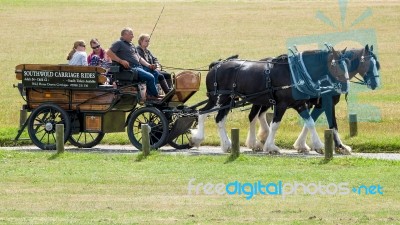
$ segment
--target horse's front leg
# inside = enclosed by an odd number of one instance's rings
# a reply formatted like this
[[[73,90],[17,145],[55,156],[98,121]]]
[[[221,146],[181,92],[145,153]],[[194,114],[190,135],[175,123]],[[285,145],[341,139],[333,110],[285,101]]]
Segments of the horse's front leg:
[[[318,135],[315,127],[315,123],[308,110],[309,109],[305,109],[299,113],[302,118],[303,118],[305,125],[304,125],[307,130],[310,131],[311,135],[312,144],[312,149],[321,154],[323,154],[323,151],[324,145],[320,139]]]
[[[339,154],[350,155],[352,150],[350,146],[345,145],[341,140],[340,136],[338,132],[337,119],[336,121],[335,108],[336,104],[338,103],[340,99],[340,95],[335,95],[337,96],[332,96],[332,102],[325,106],[323,107],[330,107],[331,105],[331,113],[333,114],[328,114],[327,117],[330,130],[331,129],[333,129],[333,133],[334,135],[333,137],[335,145],[335,152]]]
[[[226,109],[219,110],[215,119],[216,123],[217,123],[218,131],[220,137],[221,147],[222,151],[226,153],[226,152],[230,151],[232,146],[231,141],[227,134],[225,126],[226,126],[226,119],[230,109],[228,108]],[[225,104],[220,106],[223,107],[227,105]]]
[[[312,149],[307,145],[306,141],[308,132],[308,127],[307,129],[306,125],[305,123],[300,134],[297,139],[293,145],[296,150],[300,153],[304,153],[308,154],[310,149]],[[323,110],[320,108],[314,108],[312,111],[311,116],[314,121],[317,121],[318,117],[322,114]]]
[[[336,153],[341,154],[347,155],[351,155],[351,151],[352,151],[351,147],[344,144],[343,144],[341,140],[337,129],[335,128],[334,127],[333,132],[334,136],[333,136],[336,148],[335,149]]]
[[[197,129],[192,129],[191,132],[191,138],[190,142],[192,146],[194,146],[198,148],[203,140],[204,140],[204,125],[205,119],[206,119],[208,114],[200,114],[198,117],[198,122]]]
[[[226,153],[230,151],[232,147],[231,141],[227,134],[225,126],[226,126],[226,121],[227,115],[225,115],[218,123],[217,121],[218,130],[220,138],[221,144],[221,148],[224,153]]]

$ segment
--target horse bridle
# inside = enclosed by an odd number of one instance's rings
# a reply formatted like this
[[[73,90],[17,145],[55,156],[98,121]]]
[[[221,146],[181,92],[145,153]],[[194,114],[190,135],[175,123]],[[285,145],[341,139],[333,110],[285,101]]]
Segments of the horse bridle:
[[[365,51],[365,49],[364,48],[362,55],[360,59],[360,63],[358,66],[357,71],[359,71],[361,66],[363,66],[363,63],[365,63],[366,58],[369,58],[369,62],[374,64],[374,70],[375,70],[377,66],[376,67],[376,62],[375,58],[374,58],[372,53],[366,56],[364,55]],[[367,84],[364,79],[364,76],[366,76],[366,72],[367,74],[369,69],[367,69],[363,74],[364,74],[362,78],[362,79],[357,76],[360,73],[358,72],[354,77],[359,81],[352,81],[350,82],[358,84],[363,85],[367,85]],[[379,78],[379,74],[374,72],[374,78]],[[353,58],[351,61],[354,60]],[[369,68],[369,66],[367,67]],[[378,75],[375,75],[376,74]]]

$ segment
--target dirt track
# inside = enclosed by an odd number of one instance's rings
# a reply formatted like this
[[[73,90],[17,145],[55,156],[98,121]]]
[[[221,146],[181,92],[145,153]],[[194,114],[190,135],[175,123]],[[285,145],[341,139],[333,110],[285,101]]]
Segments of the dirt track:
[[[113,153],[133,154],[139,152],[136,148],[131,145],[98,145],[93,148],[87,149],[81,149],[71,146],[65,146],[66,151],[81,152]],[[171,147],[167,146],[161,148],[161,152],[165,154],[172,154],[195,155],[219,155],[230,154],[228,153],[223,153],[219,146],[202,146],[197,149],[197,148],[178,150]],[[380,159],[387,160],[400,160],[400,153],[354,153],[350,156],[346,156],[335,154],[334,153],[334,157],[359,157]],[[299,158],[314,157],[323,158],[324,156],[317,153],[313,151],[307,155],[296,153],[298,152],[294,150],[290,150],[282,149],[280,155],[273,157],[301,157]],[[17,147],[0,147],[0,150],[10,150],[33,151],[44,151],[34,146],[19,146]],[[260,156],[269,156],[269,154],[262,152],[253,153],[250,148],[242,147],[241,146],[240,150],[242,154],[250,154]]]

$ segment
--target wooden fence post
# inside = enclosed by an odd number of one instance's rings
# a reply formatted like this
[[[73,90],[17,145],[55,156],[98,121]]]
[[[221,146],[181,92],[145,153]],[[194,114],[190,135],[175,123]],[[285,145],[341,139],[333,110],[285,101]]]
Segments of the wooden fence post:
[[[349,123],[350,133],[350,137],[352,137],[357,136],[358,132],[357,123],[357,114],[352,113],[354,114],[349,114]]]
[[[149,136],[150,130],[150,126],[147,124],[143,124],[141,125],[142,141],[142,148],[143,156],[148,156],[150,153],[150,140]]]
[[[56,146],[57,154],[63,153],[64,151],[64,124],[56,124]]]
[[[325,159],[328,160],[332,159],[333,157],[333,150],[334,146],[333,137],[333,130],[331,129],[326,129],[324,133],[325,147],[325,152],[324,150],[325,155]]]
[[[239,157],[240,153],[239,133],[239,129],[235,128],[232,128],[231,131],[232,148],[231,153],[231,157],[235,158]]]

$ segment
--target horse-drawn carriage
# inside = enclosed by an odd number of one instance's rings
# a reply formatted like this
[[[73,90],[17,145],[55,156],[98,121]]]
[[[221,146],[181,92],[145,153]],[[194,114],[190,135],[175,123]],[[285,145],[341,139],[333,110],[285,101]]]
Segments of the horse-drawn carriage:
[[[100,67],[38,64],[23,64],[16,66],[16,78],[22,82],[18,84],[19,92],[26,102],[21,109],[31,112],[19,131],[15,139],[17,141],[27,126],[30,138],[35,145],[42,149],[56,149],[55,124],[64,124],[64,142],[69,141],[72,145],[83,148],[90,148],[98,144],[103,138],[105,133],[122,132],[126,131],[131,142],[136,148],[141,149],[141,125],[147,123],[150,127],[150,144],[152,148],[158,148],[167,144],[179,149],[190,147],[188,134],[190,133],[190,128],[196,124],[197,118],[194,109],[183,104],[198,90],[200,83],[200,75],[189,71],[182,72],[173,77],[175,85],[174,89],[165,95],[161,101],[154,102],[146,101],[146,89],[145,84],[135,80],[132,72],[116,70],[111,76],[117,85],[103,85],[107,78],[104,69]]]

